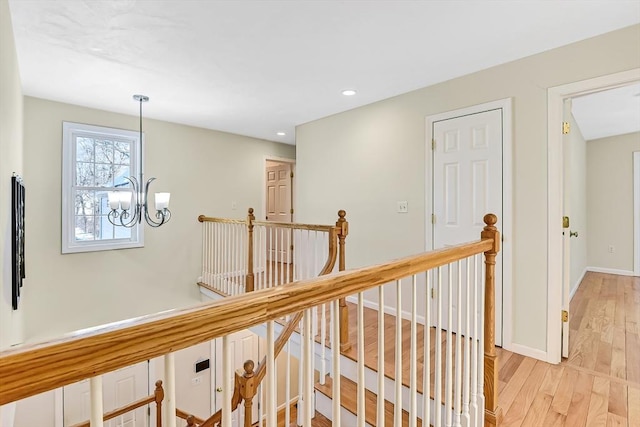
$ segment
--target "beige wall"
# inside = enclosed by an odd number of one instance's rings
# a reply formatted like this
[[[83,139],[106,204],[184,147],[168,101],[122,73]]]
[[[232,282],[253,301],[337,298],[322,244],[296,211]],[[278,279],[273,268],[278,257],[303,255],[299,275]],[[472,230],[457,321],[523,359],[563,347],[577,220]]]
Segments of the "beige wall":
[[[345,208],[351,225],[347,246],[348,267],[362,266],[421,251],[425,248],[425,212],[430,212],[425,196],[425,117],[431,115],[489,101],[511,97],[514,105],[513,192],[513,236],[504,236],[513,243],[513,319],[504,319],[512,322],[513,342],[545,352],[547,331],[547,239],[547,88],[585,79],[640,67],[640,24],[624,29],[422,89],[299,126],[297,130],[297,188],[298,220],[304,222],[327,221],[340,208]],[[409,201],[409,214],[395,213],[397,200]]]
[[[22,310],[14,311],[12,307],[11,270],[12,255],[11,248],[11,178],[13,172],[23,176],[23,99],[8,3],[6,0],[0,0],[0,261],[2,265],[2,272],[0,276],[0,350],[5,348],[22,340]]]
[[[68,121],[135,130],[138,126],[138,117],[118,114],[33,98],[25,97],[24,157],[27,192],[27,218],[28,230],[26,246],[29,282],[24,298],[26,333],[28,340],[39,339],[69,331],[198,302],[199,298],[195,283],[199,275],[201,260],[201,225],[196,219],[199,214],[243,218],[249,206],[261,208],[265,155],[295,158],[295,147],[231,134],[145,119],[145,175],[158,177],[152,188],[171,192],[172,221],[157,229],[145,228],[145,248],[61,255],[61,183],[62,121]],[[137,112],[134,102],[128,99],[122,102],[131,102],[132,114]],[[236,201],[238,209],[232,211],[232,201]]]
[[[569,285],[572,294],[576,291],[587,267],[587,246],[589,238],[587,228],[587,144],[583,137],[574,117],[570,115],[571,130],[565,142],[565,180],[568,184],[568,189],[565,193],[565,203],[570,203],[570,228],[564,232],[577,232],[579,236],[570,238],[570,274]]]
[[[588,163],[587,178],[588,204],[588,266],[593,267],[633,272],[633,151],[640,151],[640,132],[587,141],[587,159]],[[614,248],[614,253],[609,253],[608,248],[611,244]]]

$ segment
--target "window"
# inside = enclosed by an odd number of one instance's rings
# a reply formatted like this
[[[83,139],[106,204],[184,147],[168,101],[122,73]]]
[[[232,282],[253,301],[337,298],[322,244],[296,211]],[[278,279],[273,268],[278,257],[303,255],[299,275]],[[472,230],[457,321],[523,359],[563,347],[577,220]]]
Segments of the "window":
[[[132,187],[126,177],[138,175],[138,144],[139,136],[138,132],[67,122],[63,122],[63,165],[62,188],[62,253],[84,252],[137,247],[143,247],[143,227],[137,224],[131,228],[112,225],[106,216],[109,212],[108,192]]]

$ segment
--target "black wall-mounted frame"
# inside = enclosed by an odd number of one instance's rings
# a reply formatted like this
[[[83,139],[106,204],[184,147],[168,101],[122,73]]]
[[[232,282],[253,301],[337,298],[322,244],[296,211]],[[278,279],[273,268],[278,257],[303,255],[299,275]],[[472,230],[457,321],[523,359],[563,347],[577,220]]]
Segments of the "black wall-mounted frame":
[[[12,305],[14,310],[17,310],[20,297],[20,293],[25,275],[25,189],[21,178],[14,175],[12,178]]]

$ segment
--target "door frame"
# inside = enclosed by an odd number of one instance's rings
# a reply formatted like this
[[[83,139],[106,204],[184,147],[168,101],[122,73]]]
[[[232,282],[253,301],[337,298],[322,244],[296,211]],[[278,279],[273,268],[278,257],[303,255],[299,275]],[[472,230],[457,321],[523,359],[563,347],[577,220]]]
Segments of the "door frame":
[[[267,198],[266,193],[266,167],[267,161],[270,161],[282,163],[289,163],[291,166],[291,170],[294,175],[291,181],[291,206],[294,211],[291,222],[293,222],[296,214],[296,208],[295,203],[296,199],[295,194],[296,186],[294,185],[295,181],[296,173],[295,167],[296,163],[295,159],[288,158],[268,155],[266,155],[263,160],[262,165],[262,187],[261,192],[262,196],[261,207],[256,218],[261,221],[266,217],[266,202]]]
[[[633,174],[634,182],[633,186],[634,196],[634,266],[634,276],[640,276],[640,151],[633,152]]]
[[[546,361],[550,363],[560,363],[561,357],[562,323],[561,319],[562,301],[562,274],[563,260],[562,256],[563,174],[562,137],[563,105],[564,99],[624,86],[640,80],[640,68],[635,69],[553,87],[547,89],[547,108],[548,112],[547,123],[547,207],[547,255],[548,259],[547,278],[547,347]]]
[[[513,157],[512,98],[506,98],[494,101],[432,115],[426,117],[425,144],[425,250],[432,250],[433,235],[431,223],[433,184],[431,169],[432,161],[432,152],[431,147],[433,135],[433,122],[474,114],[497,109],[502,109],[502,169],[502,217],[498,219],[502,224],[502,251],[503,261],[502,284],[502,347],[511,351],[523,352],[519,348],[515,350],[512,340],[512,325],[513,321],[512,308],[512,275],[512,230],[513,206],[512,185],[513,181],[512,168]]]

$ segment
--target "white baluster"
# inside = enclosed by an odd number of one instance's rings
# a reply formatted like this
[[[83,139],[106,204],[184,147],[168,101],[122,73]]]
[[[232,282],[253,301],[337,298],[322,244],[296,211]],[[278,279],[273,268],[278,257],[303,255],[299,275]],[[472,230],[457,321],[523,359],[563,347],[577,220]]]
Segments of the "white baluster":
[[[327,373],[326,362],[326,344],[327,340],[326,309],[326,304],[322,304],[320,309],[321,311],[321,320],[320,318],[321,326],[321,333],[320,342],[321,356],[320,379],[320,384],[324,385],[325,383]]]
[[[231,400],[233,388],[233,380],[232,376],[233,374],[231,366],[231,352],[229,336],[226,335],[222,337],[222,391],[221,395],[222,401],[221,407],[222,411],[222,427],[232,427],[231,418]],[[172,413],[175,414],[175,407]],[[175,420],[175,416],[170,417]]]
[[[437,266],[436,297],[436,331],[434,339],[436,348],[435,355],[435,414],[434,427],[440,427],[442,424],[442,330],[442,299],[441,295],[442,291],[442,268]]]
[[[284,426],[291,426],[291,363],[291,356],[290,339],[286,345],[286,375],[285,382],[286,380],[285,389],[285,400],[286,404],[285,409],[285,421]],[[289,321],[291,316],[287,316],[287,324]]]
[[[339,312],[340,314],[339,300],[332,301],[331,323],[333,332],[332,334],[333,338],[331,347],[332,349],[332,368],[333,372],[332,393],[332,422],[337,426],[341,426],[341,397],[340,392],[341,388],[340,349],[340,325]]]
[[[485,316],[485,295],[486,291],[485,286],[485,265],[484,260],[480,257],[480,275],[479,279],[480,287],[479,285],[480,292],[479,296],[480,308],[480,313],[479,332],[480,336],[478,354],[478,363],[479,367],[478,372],[478,380],[479,412],[478,416],[483,418],[485,410],[484,383],[484,343],[485,339],[484,330],[484,326],[486,321]]]
[[[463,386],[462,409],[461,425],[465,427],[469,427],[470,423],[469,407],[470,393],[470,381],[472,373],[470,375],[470,348],[471,344],[470,337],[470,319],[472,315],[470,308],[471,306],[471,294],[470,290],[471,280],[471,258],[466,258],[466,280],[464,284],[465,305],[464,309],[465,317],[464,333],[463,366],[464,377],[463,378]]]
[[[311,360],[313,356],[312,351],[312,345],[313,338],[311,334],[311,313],[309,309],[306,309],[303,316],[304,337],[305,341],[303,361],[304,367],[304,378],[303,382],[304,388],[303,396],[304,418],[303,427],[310,427],[312,416],[313,384],[314,374],[312,368]]]
[[[479,294],[478,283],[478,268],[477,257],[474,257],[474,274],[471,294],[472,298],[471,310],[472,312],[472,327],[471,352],[471,369],[470,373],[471,381],[471,425],[475,426],[479,425],[480,415],[478,409],[479,398],[478,395],[478,350],[479,334],[478,325],[479,321],[478,317],[479,303],[478,298]]]
[[[100,375],[95,377],[90,378],[89,382],[90,386],[90,427],[103,427],[103,397],[102,376]]]
[[[453,333],[452,335],[453,317],[453,300],[452,296],[453,290],[453,277],[454,275],[453,264],[448,264],[448,271],[447,294],[447,322],[445,368],[445,426],[448,427],[452,426],[452,390],[453,370],[452,347]]]
[[[385,393],[384,389],[385,379],[385,334],[384,291],[384,286],[378,286],[378,297],[379,301],[378,308],[378,346],[377,383],[378,390],[377,409],[377,416],[376,418],[378,427],[385,427],[385,398],[384,400]]]
[[[410,400],[409,423],[409,427],[417,427],[417,276],[413,274],[412,283],[411,306],[411,326],[410,349]]]
[[[424,338],[423,376],[423,421],[422,425],[427,427],[430,423],[430,380],[430,363],[431,357],[430,353],[431,317],[431,305],[430,294],[433,284],[431,280],[433,271],[429,271],[425,273],[426,279],[426,284],[425,313]]]
[[[454,400],[454,417],[453,421],[455,426],[459,427],[461,422],[460,418],[462,401],[462,350],[461,346],[462,342],[462,315],[463,311],[462,304],[462,261],[457,261],[456,302],[457,312],[455,342],[455,377]]]
[[[164,384],[165,397],[163,405],[166,409],[165,417],[166,421],[166,427],[176,427],[176,405],[175,374],[175,353],[169,353],[164,356],[164,369],[165,373]],[[228,399],[230,405],[230,395]]]
[[[394,426],[402,426],[402,319],[401,315],[402,311],[401,301],[402,303],[401,280],[397,280],[396,285],[396,315],[395,320],[396,324],[395,333],[395,389],[394,412]],[[383,396],[378,397],[383,399]]]
[[[364,292],[358,293],[357,316],[357,397],[357,427],[365,427],[365,368],[364,359],[365,355],[364,348]]]
[[[267,333],[266,338],[267,344],[266,367],[267,377],[266,377],[267,423],[267,427],[276,427],[277,421],[276,383],[275,360],[274,352],[275,350],[274,345],[275,341],[274,328],[274,321],[269,321],[267,324]]]

